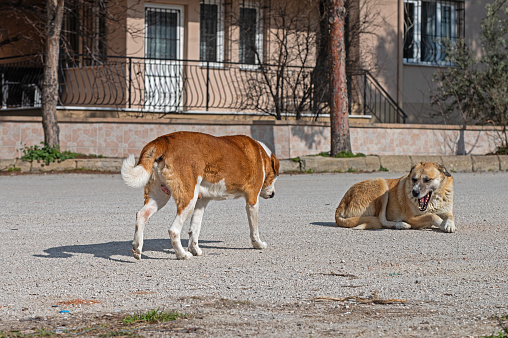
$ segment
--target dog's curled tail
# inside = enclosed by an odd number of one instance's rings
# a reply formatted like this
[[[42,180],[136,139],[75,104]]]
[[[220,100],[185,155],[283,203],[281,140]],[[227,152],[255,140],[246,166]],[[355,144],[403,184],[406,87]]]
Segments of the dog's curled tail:
[[[124,160],[122,165],[121,172],[122,178],[127,185],[134,188],[139,188],[145,186],[149,181],[152,171],[153,165],[155,161],[160,161],[162,158],[163,149],[160,149],[158,140],[154,140],[145,146],[140,154],[140,158],[136,166],[135,155],[131,155]]]
[[[135,158],[132,154],[124,160],[122,166],[121,171],[121,175],[125,183],[129,186],[135,188],[139,188],[145,186],[148,181],[150,177],[150,173],[141,165],[136,165]],[[151,173],[151,167],[150,170]]]

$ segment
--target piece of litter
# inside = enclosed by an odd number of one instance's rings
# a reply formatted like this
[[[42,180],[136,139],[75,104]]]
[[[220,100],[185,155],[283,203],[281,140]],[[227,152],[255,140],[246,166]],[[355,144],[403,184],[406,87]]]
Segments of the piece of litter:
[[[60,313],[70,313],[70,311],[68,310],[61,310]]]

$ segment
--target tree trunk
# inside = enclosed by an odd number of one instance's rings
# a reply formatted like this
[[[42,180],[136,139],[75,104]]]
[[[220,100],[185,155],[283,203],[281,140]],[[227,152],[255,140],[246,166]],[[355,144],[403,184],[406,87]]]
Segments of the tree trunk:
[[[44,143],[51,146],[59,146],[59,128],[57,120],[56,110],[58,99],[58,73],[59,47],[60,35],[63,17],[64,7],[64,0],[47,0],[46,44],[44,68],[44,79],[42,91],[42,120],[44,135]]]
[[[335,156],[341,151],[346,151],[351,152],[350,134],[349,130],[346,64],[345,35],[345,23],[346,11],[344,5],[344,0],[329,0],[329,27],[330,41],[329,45],[330,51],[330,97],[329,101],[331,126],[331,156]]]

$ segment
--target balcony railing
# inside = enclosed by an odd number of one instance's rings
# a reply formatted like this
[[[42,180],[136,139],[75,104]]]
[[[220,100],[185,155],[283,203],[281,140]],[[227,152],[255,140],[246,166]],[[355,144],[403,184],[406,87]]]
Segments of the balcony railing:
[[[250,112],[272,115],[279,119],[292,116],[299,118],[306,116],[314,117],[327,111],[327,102],[319,102],[314,98],[326,96],[316,95],[312,80],[320,77],[313,68],[292,66],[260,65],[254,67],[228,62],[214,63],[189,60],[173,60],[124,57],[108,57],[107,62],[97,62],[77,56],[74,60],[61,60],[59,68],[59,105],[67,107],[94,107],[120,109],[145,114],[164,114],[190,111],[235,113]],[[24,57],[20,59],[0,59],[0,98],[1,108],[17,108],[40,107],[41,102],[42,70],[41,62],[37,58]],[[381,122],[404,122],[405,114],[367,71],[349,72],[351,113],[372,114]]]

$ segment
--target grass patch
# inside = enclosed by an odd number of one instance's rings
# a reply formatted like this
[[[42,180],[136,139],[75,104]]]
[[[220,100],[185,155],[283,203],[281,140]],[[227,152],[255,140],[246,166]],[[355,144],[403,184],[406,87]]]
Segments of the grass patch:
[[[347,169],[348,174],[349,173],[353,173],[358,172],[358,170],[350,167],[350,168]]]
[[[508,338],[508,328],[507,323],[504,322],[508,320],[508,315],[505,315],[501,316],[496,316],[492,318],[498,321],[501,328],[501,330],[494,334],[486,336],[482,336],[482,337],[487,338]]]
[[[508,155],[508,147],[498,147],[495,153],[495,154],[500,155]]]
[[[42,328],[43,329],[36,329],[24,331],[9,331],[11,332],[0,331],[0,338],[15,337],[43,337],[54,336],[55,334],[53,331]]]
[[[484,338],[508,338],[508,328],[503,328],[502,330],[494,334],[486,336],[481,336]]]
[[[185,317],[185,315],[181,313],[174,311],[169,312],[163,310],[158,309],[154,310],[151,310],[144,313],[136,313],[131,316],[128,316],[123,319],[123,324],[132,324],[141,322],[152,323],[157,323],[173,321],[179,318]]]
[[[384,172],[388,172],[389,170],[381,165],[379,169],[379,171]]]
[[[21,168],[13,167],[9,167],[7,171],[10,172],[17,172],[21,171]]]
[[[300,157],[296,157],[294,158],[290,158],[290,161],[298,163],[300,163]]]
[[[96,158],[103,158],[103,155],[97,155],[93,154],[85,155],[85,154],[68,151],[60,151],[60,146],[51,146],[41,142],[41,146],[36,145],[30,146],[25,146],[22,150],[24,155],[20,158],[24,161],[31,162],[35,160],[42,161],[47,165],[53,162],[59,161],[60,162],[69,159],[74,159],[79,157]]]
[[[347,151],[341,151],[335,156],[333,157],[338,158],[351,158],[362,157],[366,157],[366,155],[362,153],[359,153],[355,154],[351,152]],[[322,152],[316,155],[317,156],[328,157],[332,157],[330,153],[331,152]]]
[[[59,146],[52,147],[41,141],[41,147],[36,145],[30,146],[25,146],[23,150],[23,155],[21,158],[23,161],[32,162],[35,160],[43,161],[47,165],[53,162],[76,158],[80,154],[67,151],[61,152]]]

